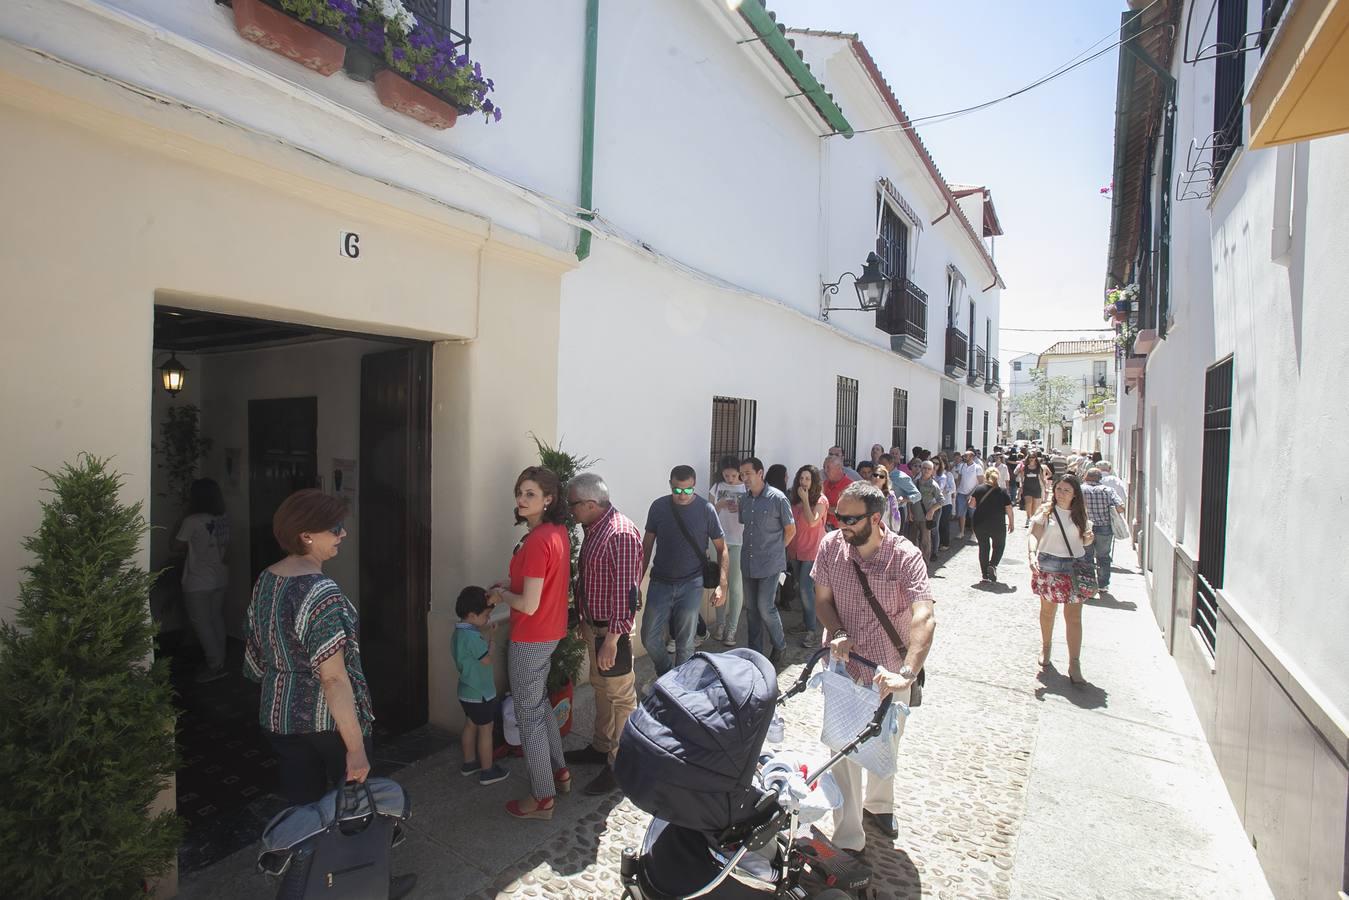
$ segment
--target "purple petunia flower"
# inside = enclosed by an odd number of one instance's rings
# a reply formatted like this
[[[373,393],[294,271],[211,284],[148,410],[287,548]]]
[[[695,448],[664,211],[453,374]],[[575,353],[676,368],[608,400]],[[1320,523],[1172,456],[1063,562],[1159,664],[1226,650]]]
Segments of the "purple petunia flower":
[[[476,61],[473,65],[473,70],[474,76],[480,79],[482,78],[482,73],[481,64]]]
[[[498,122],[502,119],[502,111],[499,107],[495,107],[493,111],[493,121]]]

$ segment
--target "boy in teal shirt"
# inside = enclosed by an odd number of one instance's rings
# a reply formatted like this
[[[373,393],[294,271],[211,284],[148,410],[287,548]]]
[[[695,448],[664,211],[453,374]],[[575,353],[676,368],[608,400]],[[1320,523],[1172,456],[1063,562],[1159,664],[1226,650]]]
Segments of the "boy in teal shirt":
[[[452,656],[459,674],[458,698],[467,718],[461,738],[464,761],[461,767],[461,776],[477,774],[480,784],[487,785],[498,782],[508,777],[508,771],[493,761],[493,727],[499,703],[496,696],[491,646],[481,630],[489,625],[490,608],[485,590],[477,586],[470,586],[463,589],[457,599],[456,612],[461,621],[456,624],[451,647]]]

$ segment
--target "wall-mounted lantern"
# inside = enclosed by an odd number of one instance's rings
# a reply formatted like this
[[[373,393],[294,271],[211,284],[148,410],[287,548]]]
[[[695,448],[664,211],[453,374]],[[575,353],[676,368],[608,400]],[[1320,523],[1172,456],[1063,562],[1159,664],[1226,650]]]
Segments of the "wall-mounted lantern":
[[[176,353],[171,351],[171,357],[159,367],[164,389],[171,395],[176,395],[184,388],[188,369],[176,359]]]
[[[892,281],[881,274],[879,256],[873,252],[868,255],[861,277],[849,271],[840,276],[839,281],[822,285],[822,318],[828,320],[831,311],[873,311],[882,307],[888,297]],[[843,277],[852,277],[859,300],[859,307],[831,307],[829,297],[838,294]]]

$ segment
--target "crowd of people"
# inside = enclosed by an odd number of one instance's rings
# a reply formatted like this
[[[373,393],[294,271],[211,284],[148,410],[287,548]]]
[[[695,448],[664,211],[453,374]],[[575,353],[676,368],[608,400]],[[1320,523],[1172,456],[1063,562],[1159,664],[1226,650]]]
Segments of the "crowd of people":
[[[515,518],[527,531],[509,560],[507,576],[488,587],[466,586],[456,600],[458,622],[451,646],[465,718],[461,773],[489,785],[509,775],[494,759],[493,728],[499,708],[490,626],[494,606],[509,607],[508,678],[528,776],[528,795],[505,805],[511,817],[551,819],[558,794],[571,791],[573,764],[604,766],[584,791],[601,795],[616,790],[612,767],[624,724],[638,703],[632,643],[640,610],[640,639],[658,677],[689,659],[703,631],[725,647],[748,646],[781,666],[792,631],[803,648],[828,646],[853,676],[905,701],[920,678],[935,628],[929,570],[944,550],[971,537],[977,541],[982,581],[995,585],[1008,534],[1015,533],[1017,503],[1026,512],[1032,592],[1040,599],[1041,667],[1048,666],[1056,611],[1063,605],[1072,682],[1081,683],[1082,603],[1109,586],[1113,537],[1122,536],[1123,486],[1097,454],[1044,457],[1037,450],[995,449],[987,460],[973,447],[956,456],[915,447],[907,454],[877,445],[854,467],[832,446],[820,466],[801,465],[788,484],[787,467],[731,457],[720,459],[712,485],[700,490],[695,468],[679,464],[669,473],[669,492],[650,503],[642,527],[615,507],[603,476],[588,471],[563,485],[553,471],[537,466],[524,469],[514,483]],[[301,490],[284,501],[274,515],[273,531],[286,556],[259,574],[247,617],[245,673],[262,683],[260,721],[279,760],[281,794],[294,803],[311,802],[344,779],[362,780],[369,771],[371,703],[360,661],[357,610],[322,568],[345,538],[343,500],[316,490]],[[596,710],[592,744],[566,753],[545,691],[550,658],[568,629],[572,599],[589,655]],[[846,798],[835,819],[839,847],[861,850],[863,815],[893,835],[893,785],[845,761],[838,779]],[[205,541],[199,533],[213,518],[215,495],[202,488],[201,511],[181,533],[189,546],[214,555],[228,530],[213,523]],[[583,529],[577,572],[572,576],[570,526]],[[1085,560],[1096,570],[1090,592],[1077,573]],[[799,607],[800,623],[785,627],[782,610]],[[849,657],[853,650],[878,666],[869,672]],[[208,646],[208,678],[218,663],[214,642]]]

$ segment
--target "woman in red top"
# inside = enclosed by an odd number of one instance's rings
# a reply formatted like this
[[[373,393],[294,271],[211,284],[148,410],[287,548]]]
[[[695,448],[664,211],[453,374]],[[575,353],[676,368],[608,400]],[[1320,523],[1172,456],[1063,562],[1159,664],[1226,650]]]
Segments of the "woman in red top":
[[[570,568],[570,541],[565,523],[567,512],[558,477],[546,467],[528,467],[520,474],[515,485],[515,522],[527,524],[528,532],[511,559],[508,585],[497,584],[488,595],[493,603],[503,602],[511,606],[511,636],[508,667],[513,702],[530,778],[531,798],[507,803],[507,811],[516,818],[551,819],[557,791],[569,792],[572,778],[565,764],[558,725],[547,699],[546,683],[552,653],[566,630]]]
[[[818,648],[820,642],[815,634],[818,624],[816,617],[815,588],[811,573],[818,551],[819,544],[825,533],[826,518],[830,509],[830,502],[823,494],[823,483],[819,469],[811,465],[804,465],[797,471],[790,495],[796,530],[792,543],[788,549],[789,564],[793,570],[803,611],[802,627],[805,632],[801,640],[801,647]]]

